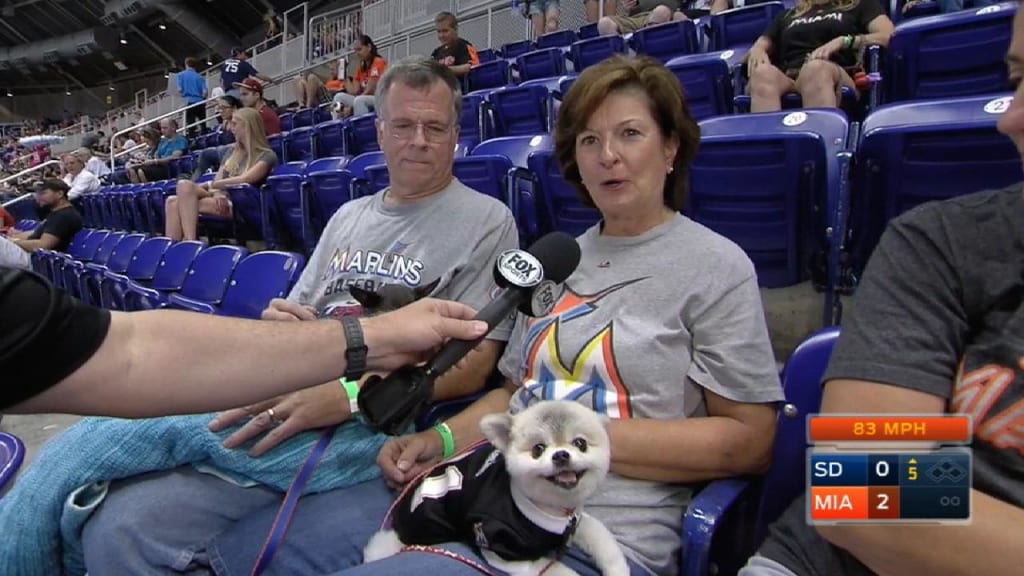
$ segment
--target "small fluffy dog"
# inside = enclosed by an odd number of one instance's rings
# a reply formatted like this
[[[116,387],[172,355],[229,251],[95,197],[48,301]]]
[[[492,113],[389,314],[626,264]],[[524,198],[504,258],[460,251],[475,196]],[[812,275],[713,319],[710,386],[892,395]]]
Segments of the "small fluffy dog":
[[[604,480],[611,462],[606,418],[577,403],[566,401],[540,402],[517,414],[491,414],[481,421],[481,430],[494,448],[471,451],[441,463],[405,488],[390,512],[391,528],[376,533],[364,550],[364,562],[372,562],[400,552],[407,545],[432,545],[455,541],[475,544],[490,565],[513,574],[538,574],[547,567],[546,575],[573,575],[577,572],[547,557],[550,553],[564,551],[572,541],[592,556],[603,575],[626,576],[630,570],[615,538],[601,522],[582,512],[582,506]]]

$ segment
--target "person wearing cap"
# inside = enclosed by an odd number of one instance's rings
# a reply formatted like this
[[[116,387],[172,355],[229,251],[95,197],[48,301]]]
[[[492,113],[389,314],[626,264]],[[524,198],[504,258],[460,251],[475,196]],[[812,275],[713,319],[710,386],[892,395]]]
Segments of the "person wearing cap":
[[[34,196],[39,207],[49,212],[44,221],[33,230],[13,233],[6,237],[0,236],[0,267],[31,270],[31,252],[40,249],[66,251],[73,237],[83,226],[81,216],[68,199],[69,185],[58,179],[46,179],[34,189]]]
[[[267,104],[263,97],[263,84],[255,78],[248,78],[235,84],[239,94],[239,98],[245,107],[253,108],[259,113],[263,121],[265,132],[268,137],[276,134],[281,133],[280,120],[275,110]]]
[[[271,82],[272,78],[268,76],[261,74],[248,62],[248,55],[242,48],[238,47],[231,48],[231,56],[222,63],[221,68],[221,78],[222,86],[226,93],[234,95],[236,97],[240,97],[238,84],[252,77],[256,77],[265,82]]]

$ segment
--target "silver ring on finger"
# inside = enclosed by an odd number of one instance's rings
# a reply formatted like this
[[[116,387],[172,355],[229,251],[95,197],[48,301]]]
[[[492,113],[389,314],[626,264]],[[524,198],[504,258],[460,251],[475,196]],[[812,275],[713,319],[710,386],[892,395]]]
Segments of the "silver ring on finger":
[[[282,421],[275,413],[273,408],[269,408],[265,411],[268,417],[270,425],[275,426],[280,425]]]

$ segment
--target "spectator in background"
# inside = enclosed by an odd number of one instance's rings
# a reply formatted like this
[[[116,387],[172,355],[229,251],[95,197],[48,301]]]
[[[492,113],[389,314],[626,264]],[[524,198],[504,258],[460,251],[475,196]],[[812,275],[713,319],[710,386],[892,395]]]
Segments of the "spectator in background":
[[[247,61],[248,56],[245,50],[239,47],[235,47],[231,49],[231,56],[221,64],[221,77],[222,87],[226,93],[234,95],[236,97],[240,97],[238,85],[247,80],[254,77],[266,82],[271,82],[272,78],[268,76],[261,74]]]
[[[856,89],[853,77],[863,69],[861,60],[865,46],[875,44],[886,47],[894,27],[877,0],[798,0],[795,7],[780,14],[757,40],[746,56],[752,112],[779,111],[782,95],[794,92],[801,94],[803,106],[833,108],[839,105],[840,90],[844,87]]]
[[[964,0],[936,0],[935,2],[939,8],[939,12],[944,14],[946,13],[959,11],[964,9]],[[908,0],[902,7],[901,11],[904,15],[916,6],[923,4],[926,0]],[[972,0],[971,5],[972,9],[976,9],[995,4],[995,0]]]
[[[305,77],[300,76],[296,78],[295,87],[298,104],[300,108],[309,108],[316,107],[330,103],[335,95],[340,93],[345,89],[346,71],[346,62],[343,58],[336,61],[330,61],[315,68]],[[322,77],[330,77],[325,83]]]
[[[6,237],[0,237],[0,267],[31,269],[31,253],[39,249],[66,251],[73,237],[82,227],[82,220],[80,215],[70,202],[68,196],[69,188],[66,183],[58,179],[46,179],[34,189],[35,199],[40,208],[48,212],[44,222],[31,231],[15,232]]]
[[[184,179],[178,181],[176,195],[166,199],[166,235],[176,241],[197,239],[197,223],[199,214],[211,214],[227,218],[231,216],[231,206],[224,190],[229,185],[248,184],[259,188],[278,161],[275,153],[269,148],[262,119],[256,111],[250,108],[244,108],[233,113],[231,124],[235,139],[230,155],[226,158],[214,180],[200,184]]]
[[[357,58],[357,68],[353,83],[349,85],[348,91],[339,93],[334,96],[334,101],[339,117],[343,118],[353,115],[359,115],[368,113],[374,109],[374,96],[377,84],[386,69],[387,63],[379,54],[377,47],[371,38],[365,34],[360,36],[353,45],[353,51]]]
[[[281,133],[280,120],[277,113],[265,100],[263,96],[263,86],[256,78],[248,78],[235,85],[239,95],[239,99],[245,107],[252,108],[258,112],[263,121],[265,134],[269,137]]]
[[[133,171],[135,172],[133,182],[140,183],[169,179],[169,170],[168,163],[172,160],[182,156],[188,147],[187,138],[177,133],[177,122],[172,118],[165,118],[159,121],[160,132],[161,136],[156,146],[155,152],[139,164],[133,164],[128,167],[130,176]]]
[[[432,52],[432,58],[448,67],[459,79],[467,74],[471,67],[479,64],[479,58],[475,47],[468,41],[459,37],[458,32],[458,22],[455,16],[450,12],[442,11],[435,18],[436,34],[441,45]]]
[[[525,4],[528,17],[531,19],[535,36],[540,36],[546,33],[553,32],[557,30],[559,26],[560,10],[560,4],[559,0],[528,0]]]
[[[624,16],[616,14],[602,17],[598,22],[598,30],[600,35],[611,35],[631,33],[645,27],[675,21],[697,18],[704,15],[717,13],[730,8],[730,0],[694,0],[681,3],[677,0],[625,0],[622,6],[628,10],[628,15]]]
[[[68,200],[74,201],[83,194],[96,192],[101,186],[98,177],[86,168],[86,163],[93,153],[87,148],[80,148],[74,152],[65,155],[62,159],[65,174],[62,181],[70,187],[67,193]]]
[[[176,85],[180,95],[190,107],[185,110],[185,118],[187,127],[186,132],[190,138],[206,130],[205,117],[205,107],[202,102],[206,99],[207,92],[206,79],[196,71],[196,59],[188,56],[184,61],[185,69],[176,75]]]
[[[218,99],[218,108],[220,115],[220,123],[216,131],[220,134],[219,141],[226,142],[225,135],[234,139],[232,132],[232,121],[234,112],[244,107],[240,101],[232,96],[225,95]],[[214,147],[207,147],[200,151],[193,180],[213,168],[218,168],[226,156],[231,150],[231,144],[227,143]]]
[[[617,14],[617,0],[589,0],[584,0],[585,18],[588,23],[597,23],[601,17],[615,15]],[[600,10],[603,3],[603,11]]]
[[[12,229],[16,224],[15,218],[0,205],[0,234],[5,234],[8,229]]]
[[[81,144],[82,148],[86,150],[89,154],[86,161],[85,168],[98,177],[104,176],[110,173],[111,169],[103,159],[97,156],[94,151],[99,145],[101,136],[89,134],[82,138]]]

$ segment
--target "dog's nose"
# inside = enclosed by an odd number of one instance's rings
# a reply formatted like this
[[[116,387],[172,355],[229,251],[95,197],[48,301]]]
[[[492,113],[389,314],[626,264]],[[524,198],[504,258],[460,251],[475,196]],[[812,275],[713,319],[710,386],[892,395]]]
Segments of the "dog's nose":
[[[570,459],[570,454],[564,450],[560,450],[555,452],[552,456],[553,462],[557,465],[564,465],[568,463]]]

